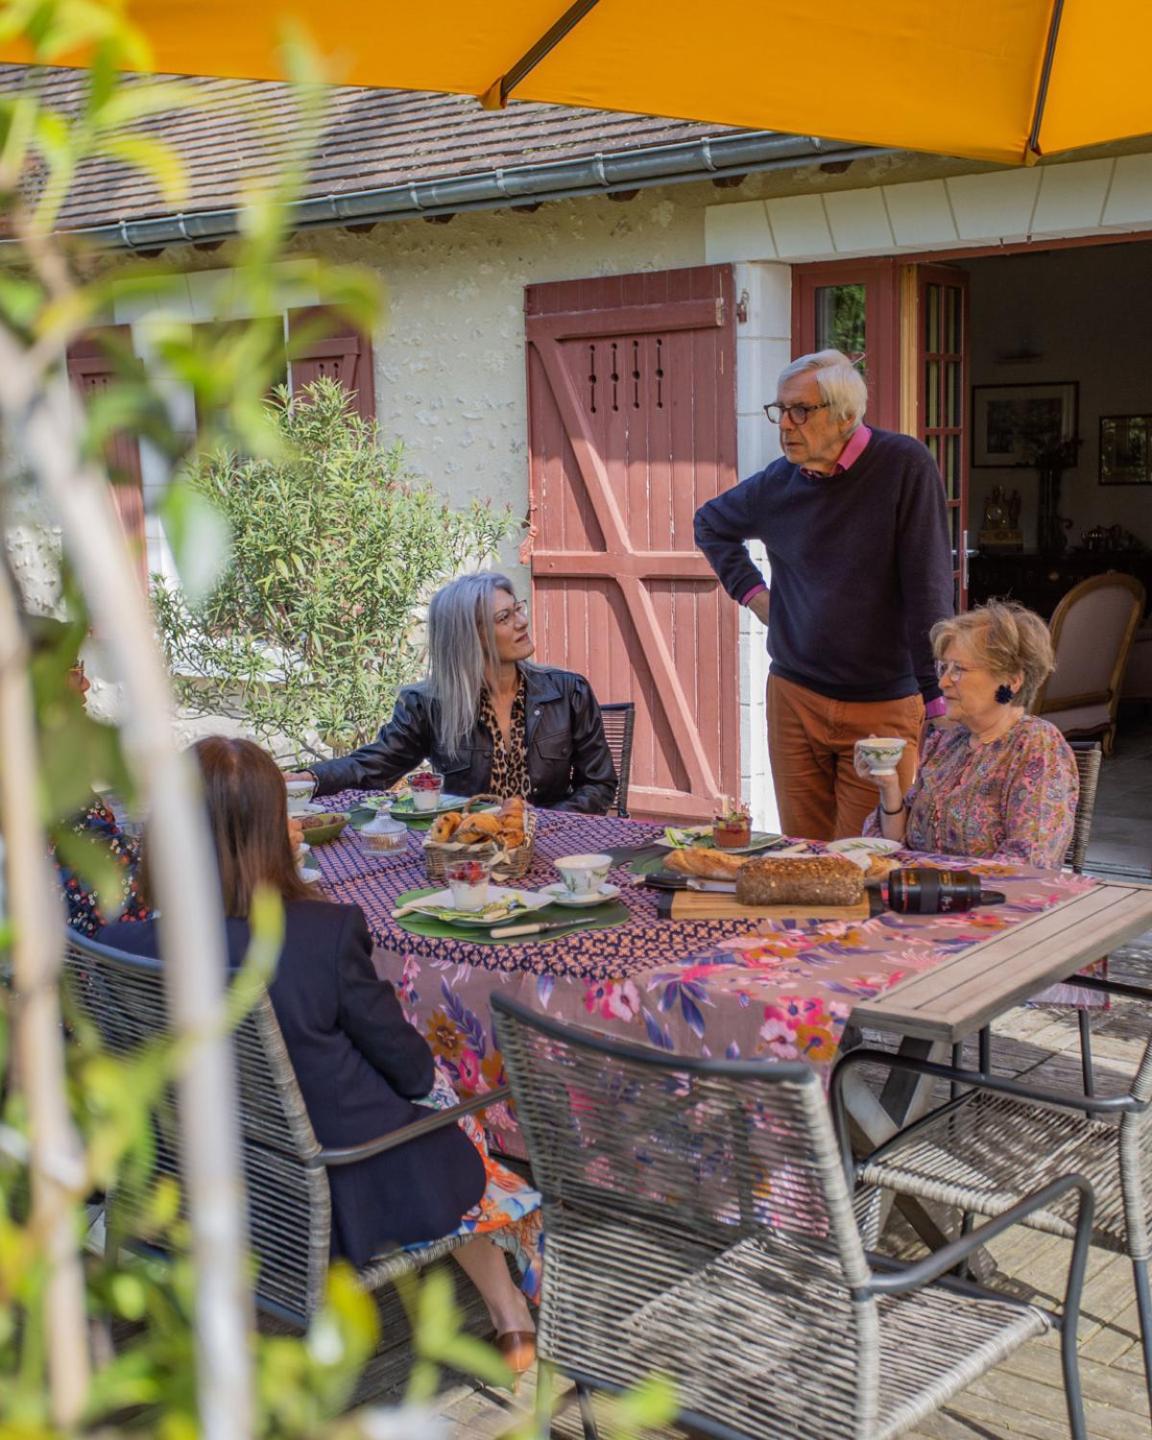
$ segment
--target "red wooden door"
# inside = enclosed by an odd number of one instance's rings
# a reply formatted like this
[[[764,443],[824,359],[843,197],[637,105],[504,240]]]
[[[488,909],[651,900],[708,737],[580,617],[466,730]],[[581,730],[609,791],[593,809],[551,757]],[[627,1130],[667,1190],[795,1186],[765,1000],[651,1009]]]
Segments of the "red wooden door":
[[[945,266],[917,265],[917,433],[932,453],[944,481],[954,562],[957,612],[967,608],[967,528],[969,477],[969,429],[966,422],[968,382],[968,273]]]
[[[731,268],[720,266],[531,286],[526,291],[533,599],[540,660],[586,674],[601,702],[634,700],[637,710],[629,809],[648,815],[710,818],[717,795],[739,793],[738,613],[693,543],[694,509],[736,482],[735,348]]]
[[[146,582],[147,568],[145,518],[139,445],[136,436],[128,432],[113,435],[106,448],[105,458],[117,510],[141,580]],[[115,381],[118,371],[109,349],[111,344],[129,352],[131,348],[130,326],[108,326],[88,333],[68,350],[67,365],[70,380],[85,405]]]
[[[794,357],[827,348],[840,349],[857,361],[869,385],[868,423],[892,430],[900,430],[900,393],[899,382],[900,342],[899,275],[896,262],[890,259],[866,259],[855,261],[820,262],[792,268],[792,323]]]

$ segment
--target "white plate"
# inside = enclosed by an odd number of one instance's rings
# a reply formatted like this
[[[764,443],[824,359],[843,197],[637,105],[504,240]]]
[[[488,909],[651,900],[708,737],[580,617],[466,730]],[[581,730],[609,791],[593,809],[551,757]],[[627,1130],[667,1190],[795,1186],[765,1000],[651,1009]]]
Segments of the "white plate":
[[[875,836],[859,836],[840,839],[829,843],[827,847],[829,852],[838,854],[850,860],[864,870],[868,869],[872,857],[894,853],[902,848],[901,843],[887,838]]]
[[[562,881],[541,888],[540,893],[549,897],[551,903],[574,908],[588,907],[603,904],[618,897],[621,893],[619,887],[608,883],[602,884],[596,893],[585,895],[576,895],[569,893]]]
[[[419,913],[449,924],[484,928],[520,918],[551,903],[554,897],[542,892],[491,885],[489,889],[490,903],[518,899],[521,903],[511,910],[502,907],[499,913],[492,911],[485,913],[454,910],[452,893],[449,888],[407,903],[412,913]],[[442,912],[452,911],[450,916]]]

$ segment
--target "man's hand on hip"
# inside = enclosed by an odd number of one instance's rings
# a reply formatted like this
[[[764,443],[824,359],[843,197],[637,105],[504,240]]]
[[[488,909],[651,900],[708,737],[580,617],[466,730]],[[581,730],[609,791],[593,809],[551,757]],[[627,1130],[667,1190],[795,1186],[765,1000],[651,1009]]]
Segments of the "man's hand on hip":
[[[747,607],[765,627],[769,622],[770,598],[770,591],[766,589],[754,595],[748,602]]]

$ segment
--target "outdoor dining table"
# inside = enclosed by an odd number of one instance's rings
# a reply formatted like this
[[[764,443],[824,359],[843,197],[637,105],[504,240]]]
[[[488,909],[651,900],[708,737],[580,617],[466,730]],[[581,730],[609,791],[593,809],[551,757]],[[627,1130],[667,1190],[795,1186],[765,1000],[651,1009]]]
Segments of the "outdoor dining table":
[[[994,880],[1006,903],[951,915],[913,916],[884,911],[867,919],[825,921],[671,920],[662,916],[656,892],[635,886],[625,861],[611,873],[629,913],[625,924],[503,943],[411,933],[390,917],[400,895],[427,886],[419,832],[411,832],[406,850],[387,856],[367,856],[350,835],[313,852],[331,899],[361,904],[376,942],[378,972],[394,984],[402,1005],[463,1097],[503,1083],[503,1064],[493,1036],[490,999],[499,990],[562,1020],[682,1054],[731,1058],[804,1059],[829,1071],[848,1021],[901,1034],[906,1054],[931,1055],[973,1033],[1003,1012],[1152,926],[1152,888],[1018,866],[918,854],[915,862],[968,868]],[[527,889],[556,881],[552,860],[565,854],[650,846],[663,827],[640,821],[540,811],[533,868],[517,883]],[[859,1128],[876,1144],[915,1104],[915,1089],[893,1082],[878,1102],[862,1093],[852,1105]],[[514,1152],[519,1149],[514,1123],[505,1111],[493,1124],[495,1142]],[[333,801],[350,809],[356,797],[350,793]]]

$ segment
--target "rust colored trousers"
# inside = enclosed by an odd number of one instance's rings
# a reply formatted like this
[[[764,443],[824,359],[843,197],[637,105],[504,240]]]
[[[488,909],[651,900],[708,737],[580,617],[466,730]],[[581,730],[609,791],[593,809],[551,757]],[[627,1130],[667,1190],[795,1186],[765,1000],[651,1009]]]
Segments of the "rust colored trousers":
[[[905,738],[908,742],[898,770],[902,791],[906,792],[914,779],[924,716],[924,703],[919,693],[895,701],[853,702],[830,699],[776,675],[770,675],[767,690],[768,737],[769,753],[782,831],[792,837],[825,840],[860,835],[866,817],[879,804],[877,785],[856,775],[853,760],[854,743],[870,735]]]

